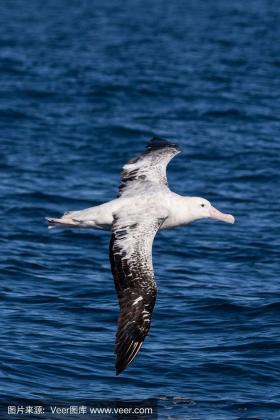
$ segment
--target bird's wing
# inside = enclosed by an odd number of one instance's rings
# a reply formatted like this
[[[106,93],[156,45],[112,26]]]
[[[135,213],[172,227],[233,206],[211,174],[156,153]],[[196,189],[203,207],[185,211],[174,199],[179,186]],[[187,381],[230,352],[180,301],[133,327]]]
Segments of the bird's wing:
[[[151,207],[147,210],[142,212],[124,209],[115,214],[113,223],[111,240],[110,245],[110,256],[111,268],[119,301],[120,309],[116,339],[116,370],[117,374],[124,370],[131,362],[138,353],[149,330],[154,305],[156,298],[156,284],[154,278],[152,259],[152,246],[155,235],[167,216],[167,211]]]
[[[180,152],[178,145],[177,145],[166,140],[154,137],[148,144],[144,153],[129,161],[123,168],[119,190],[119,196],[127,196],[141,193],[142,191],[146,191],[150,188],[154,188],[157,186],[161,188],[169,186],[168,185],[166,174],[166,167],[171,159]]]

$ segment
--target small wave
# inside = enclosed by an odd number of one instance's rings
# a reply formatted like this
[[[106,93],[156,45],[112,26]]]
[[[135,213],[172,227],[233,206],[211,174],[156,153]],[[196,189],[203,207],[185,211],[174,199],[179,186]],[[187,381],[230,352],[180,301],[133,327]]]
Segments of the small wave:
[[[42,100],[52,98],[50,99],[55,99],[56,95],[57,95],[56,92],[51,91],[47,90],[37,89],[25,89],[18,92],[19,96],[23,96],[27,98],[35,99],[39,99]]]
[[[247,114],[243,112],[238,109],[229,109],[227,110],[215,110],[207,111],[202,114],[204,117],[217,118],[230,118],[236,120],[236,119],[241,120],[247,120],[253,118]]]
[[[250,307],[239,304],[226,299],[218,298],[205,298],[200,300],[198,304],[199,307],[204,308],[208,308],[213,312],[236,313],[242,313],[246,312],[251,309]]]
[[[33,206],[37,203],[48,203],[63,204],[72,203],[82,207],[87,205],[92,206],[94,205],[92,201],[84,199],[73,198],[73,197],[61,195],[52,194],[44,192],[38,191],[33,192],[27,192],[14,194],[11,196],[15,199],[18,199],[20,203],[26,202],[30,202]]]
[[[29,118],[29,116],[26,112],[22,111],[15,110],[11,109],[4,109],[0,110],[0,120],[5,121],[9,121],[20,120]]]

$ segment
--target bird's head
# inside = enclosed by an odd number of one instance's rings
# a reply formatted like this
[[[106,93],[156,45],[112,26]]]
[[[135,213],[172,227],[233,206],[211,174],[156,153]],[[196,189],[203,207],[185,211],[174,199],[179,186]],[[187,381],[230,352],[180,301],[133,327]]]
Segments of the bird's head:
[[[233,224],[235,222],[235,218],[232,215],[223,213],[218,210],[214,207],[213,207],[209,201],[203,198],[197,197],[190,197],[189,203],[189,209],[191,214],[193,218],[193,220],[196,220],[204,218],[210,218]]]

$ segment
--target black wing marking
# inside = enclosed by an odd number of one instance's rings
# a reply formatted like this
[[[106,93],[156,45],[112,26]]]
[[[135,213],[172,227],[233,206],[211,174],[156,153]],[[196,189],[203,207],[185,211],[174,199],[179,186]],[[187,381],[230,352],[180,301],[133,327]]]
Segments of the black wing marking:
[[[171,159],[180,152],[179,146],[161,138],[154,137],[148,144],[144,153],[128,162],[123,168],[119,190],[119,196],[129,195],[139,193],[143,184],[151,183],[166,187],[168,184],[166,174],[166,167]],[[147,190],[147,185],[144,186]]]
[[[129,365],[138,353],[149,330],[154,306],[156,298],[156,287],[153,270],[152,259],[152,247],[154,236],[167,216],[164,210],[160,216],[156,210],[149,209],[149,214],[140,215],[136,216],[122,212],[116,215],[113,223],[112,236],[110,244],[110,256],[111,268],[119,301],[120,309],[116,339],[116,373],[119,374]]]

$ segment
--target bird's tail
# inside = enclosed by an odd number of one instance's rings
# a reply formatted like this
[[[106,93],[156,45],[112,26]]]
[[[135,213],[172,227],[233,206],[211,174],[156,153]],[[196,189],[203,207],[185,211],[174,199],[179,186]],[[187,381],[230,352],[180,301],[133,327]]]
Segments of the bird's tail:
[[[80,227],[88,228],[97,227],[96,222],[93,220],[85,220],[77,219],[74,217],[79,217],[76,212],[66,212],[62,218],[46,218],[46,219],[48,223],[48,227],[49,229],[56,228],[70,228],[77,227],[82,228]],[[72,218],[71,216],[72,213]]]
[[[63,218],[63,217],[61,218],[46,218],[46,219],[48,223],[48,227],[49,229],[56,228],[67,228],[71,227],[71,228],[75,227],[79,227],[81,224],[80,222],[73,219],[67,218]]]

